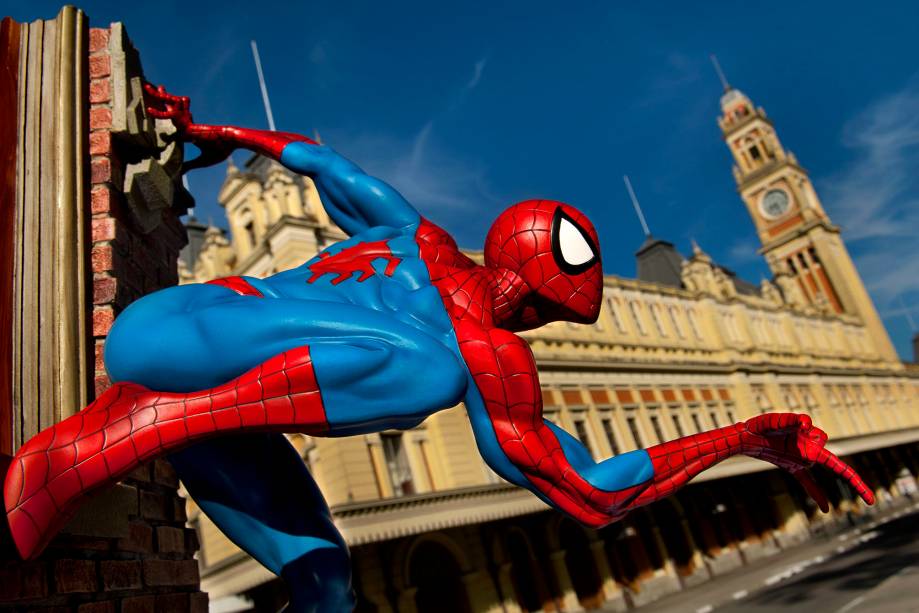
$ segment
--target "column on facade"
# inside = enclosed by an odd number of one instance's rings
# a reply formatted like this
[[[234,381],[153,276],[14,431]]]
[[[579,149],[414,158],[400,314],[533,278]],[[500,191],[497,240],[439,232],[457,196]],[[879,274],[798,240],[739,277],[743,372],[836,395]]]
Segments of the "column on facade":
[[[377,545],[369,545],[361,548],[359,556],[356,551],[352,552],[352,561],[358,585],[354,586],[365,600],[374,606],[377,613],[393,613],[392,608],[386,595],[386,579],[384,575]]]
[[[519,613],[522,611],[515,598],[516,592],[514,587],[512,575],[514,565],[510,562],[505,562],[498,567],[498,575],[499,589],[502,596],[502,602],[505,613]]]
[[[416,596],[418,589],[417,587],[410,586],[406,586],[398,590],[397,603],[399,613],[417,613]]]
[[[503,604],[488,573],[482,570],[475,570],[462,576],[462,581],[465,587],[468,599],[472,609],[478,613],[498,613],[504,610]]]
[[[583,611],[573,586],[566,562],[565,558],[566,554],[566,550],[558,550],[550,553],[551,566],[561,593],[563,610],[567,612]]]
[[[616,582],[611,572],[606,555],[604,542],[598,538],[593,534],[593,539],[590,543],[590,549],[601,580],[604,601],[610,601],[622,598],[622,591],[620,587]]]

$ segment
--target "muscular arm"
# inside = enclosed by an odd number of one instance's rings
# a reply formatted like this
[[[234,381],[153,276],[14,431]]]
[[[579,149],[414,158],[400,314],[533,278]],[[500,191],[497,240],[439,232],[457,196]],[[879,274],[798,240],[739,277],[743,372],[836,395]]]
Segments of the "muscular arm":
[[[804,469],[818,462],[845,478],[869,504],[873,499],[870,491],[851,469],[822,447],[827,435],[812,427],[808,417],[790,414],[763,415],[743,423],[687,437],[595,463],[582,444],[566,432],[543,419],[540,387],[532,354],[526,341],[502,329],[482,330],[477,336],[470,326],[462,331],[461,348],[482,399],[467,398],[467,407],[479,447],[488,463],[507,479],[532,491],[544,500],[587,525],[600,528],[622,517],[626,512],[672,494],[704,470],[733,455],[744,454],[769,461],[793,473],[822,508],[827,507],[825,499]]]
[[[189,107],[191,101],[186,97],[171,96],[162,87],[154,88],[147,83],[146,92],[154,104],[147,109],[155,117],[172,119],[181,137],[201,148],[202,156],[186,165],[186,169],[210,165],[222,161],[236,148],[245,148],[280,162],[293,171],[310,177],[316,185],[325,208],[331,219],[350,236],[374,226],[389,226],[399,228],[418,223],[421,217],[397,190],[380,179],[370,176],[357,166],[330,148],[299,134],[242,128],[233,126],[217,126],[193,123]]]

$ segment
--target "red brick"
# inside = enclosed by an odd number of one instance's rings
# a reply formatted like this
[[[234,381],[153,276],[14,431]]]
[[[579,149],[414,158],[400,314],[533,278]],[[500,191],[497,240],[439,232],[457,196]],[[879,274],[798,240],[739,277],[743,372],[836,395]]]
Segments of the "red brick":
[[[167,519],[166,508],[166,498],[161,494],[156,492],[146,491],[140,491],[140,514],[142,518],[162,521]]]
[[[112,152],[111,143],[111,132],[107,130],[98,130],[90,133],[89,140],[89,151],[91,155],[108,155]]]
[[[183,529],[167,526],[160,526],[156,528],[157,550],[162,553],[180,553],[185,551],[185,537]]]
[[[167,594],[156,596],[156,611],[168,611],[171,613],[188,613],[190,609],[190,602],[188,593],[176,593],[172,594]]]
[[[91,162],[91,182],[95,184],[109,182],[112,177],[112,170],[111,161],[107,158],[97,158]]]
[[[92,53],[100,51],[107,48],[109,42],[110,30],[106,28],[90,28],[89,37],[89,52]]]
[[[100,572],[103,589],[109,591],[113,590],[134,589],[142,587],[142,573],[141,562],[137,560],[106,560],[100,562]]]
[[[153,551],[153,529],[147,523],[139,522],[130,522],[128,536],[121,539],[117,542],[117,548],[123,551],[141,553],[148,553]]]
[[[80,605],[77,609],[77,613],[115,613],[115,603],[111,601],[107,601],[103,602],[93,602]]]
[[[106,374],[97,374],[94,379],[94,385],[95,397],[97,398],[103,394],[107,390],[111,387],[111,382],[109,378]]]
[[[92,79],[109,76],[111,72],[111,63],[109,55],[103,54],[104,55],[93,56],[89,58],[89,75]]]
[[[121,613],[153,613],[156,611],[155,604],[155,599],[153,595],[149,595],[122,599],[121,604]]]
[[[116,237],[118,223],[115,219],[107,217],[93,218],[91,222],[91,238],[94,243],[98,242],[114,240]]]
[[[17,562],[14,563],[20,565],[20,570],[21,582],[19,587],[22,598],[35,598],[47,595],[49,588],[47,579],[46,564],[43,562]]]
[[[104,551],[108,551],[111,544],[109,540],[102,538],[97,538],[85,536],[67,535],[66,545],[69,550],[81,550]]]
[[[105,370],[104,363],[104,340],[96,340],[94,343],[94,371],[100,372]]]
[[[107,77],[102,79],[92,80],[89,89],[89,98],[91,104],[96,104],[109,102],[111,99],[110,81]]]
[[[154,462],[154,481],[159,484],[168,486],[173,488],[178,487],[179,480],[174,468],[172,466],[167,460],[160,459]]]
[[[113,250],[111,245],[107,244],[102,244],[93,246],[91,254],[92,269],[94,273],[99,272],[107,272],[113,270]]]
[[[190,613],[208,613],[209,609],[209,599],[207,593],[199,592],[190,594]]]
[[[34,563],[25,563],[17,560],[8,562],[0,563],[0,602],[7,602],[22,599],[44,597],[48,592],[45,567],[44,562]]]
[[[54,562],[54,578],[57,593],[77,593],[94,592],[97,588],[97,578],[95,562],[88,560],[61,559]]]
[[[114,320],[114,313],[112,307],[107,305],[103,306],[98,306],[93,309],[93,335],[96,337],[102,337],[107,336]]]
[[[153,560],[143,560],[143,569],[144,581],[147,586],[172,586],[197,585],[199,581],[198,565],[196,560]]]
[[[112,127],[112,112],[109,108],[95,108],[90,110],[89,123],[90,130],[106,130]]]
[[[108,304],[114,302],[117,289],[117,282],[115,278],[107,276],[100,276],[93,279],[93,303],[97,305]]]

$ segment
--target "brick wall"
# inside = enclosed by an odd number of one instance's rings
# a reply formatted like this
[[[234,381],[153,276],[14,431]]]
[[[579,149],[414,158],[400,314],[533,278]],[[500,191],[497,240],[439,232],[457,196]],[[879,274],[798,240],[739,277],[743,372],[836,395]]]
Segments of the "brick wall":
[[[206,612],[208,607],[207,595],[199,591],[198,565],[193,556],[199,547],[195,530],[186,527],[185,502],[178,494],[178,480],[169,462],[161,459],[138,469],[120,485],[93,498],[36,561],[20,562],[6,541],[0,561],[0,611],[77,611],[81,613]],[[114,81],[110,53],[112,28],[93,28],[89,30],[88,145],[91,165],[88,203],[91,217],[92,333],[95,352],[94,393],[98,395],[110,385],[102,359],[105,339],[117,314],[140,296],[177,283],[177,257],[187,238],[175,210],[164,207],[161,220],[152,231],[141,232],[129,210],[123,190],[126,158],[137,158],[138,151],[122,144],[112,130]]]
[[[110,385],[102,363],[104,340],[117,314],[140,296],[178,283],[177,260],[179,251],[187,242],[185,230],[178,218],[171,209],[163,209],[161,223],[148,235],[134,229],[126,210],[122,188],[126,166],[118,155],[117,141],[112,136],[112,65],[109,53],[110,29],[91,28],[89,39],[89,99],[89,151],[91,158],[91,223],[93,290],[92,330],[95,342],[95,387],[97,396]]]

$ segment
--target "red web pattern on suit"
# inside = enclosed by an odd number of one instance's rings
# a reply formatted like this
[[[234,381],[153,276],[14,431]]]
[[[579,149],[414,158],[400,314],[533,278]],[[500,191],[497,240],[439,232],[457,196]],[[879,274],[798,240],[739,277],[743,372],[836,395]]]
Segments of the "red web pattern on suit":
[[[823,508],[827,501],[801,463],[821,463],[852,484],[859,495],[871,504],[875,497],[850,467],[823,448],[827,434],[812,425],[809,416],[793,414],[766,414],[741,423],[668,442],[648,448],[655,476],[643,484],[617,491],[605,491],[591,485],[569,463],[554,432],[543,422],[541,393],[535,361],[526,341],[497,324],[513,329],[539,326],[545,313],[520,304],[524,282],[514,270],[526,271],[529,266],[530,284],[544,274],[544,285],[562,301],[579,302],[594,294],[582,288],[603,281],[600,273],[582,280],[561,274],[546,258],[547,242],[536,235],[548,224],[536,221],[539,206],[523,206],[522,218],[512,215],[498,220],[486,241],[487,259],[508,267],[481,267],[458,251],[455,241],[446,232],[424,219],[417,233],[421,254],[453,320],[460,349],[480,392],[500,446],[511,461],[540,492],[568,514],[590,526],[601,527],[621,518],[628,510],[668,496],[703,471],[726,458],[742,453],[768,461],[790,471]]]
[[[48,540],[72,517],[84,497],[118,480],[145,461],[180,449],[197,440],[219,432],[259,431],[298,432],[320,434],[329,428],[308,347],[303,345],[272,358],[225,384],[201,392],[181,393],[154,392],[143,386],[130,383],[116,383],[84,410],[45,430],[25,444],[17,453],[6,479],[4,495],[10,528],[17,534],[16,544],[23,558],[29,558],[42,550]],[[253,295],[246,287],[256,291],[241,278],[220,279],[214,284],[233,288],[240,294]]]

